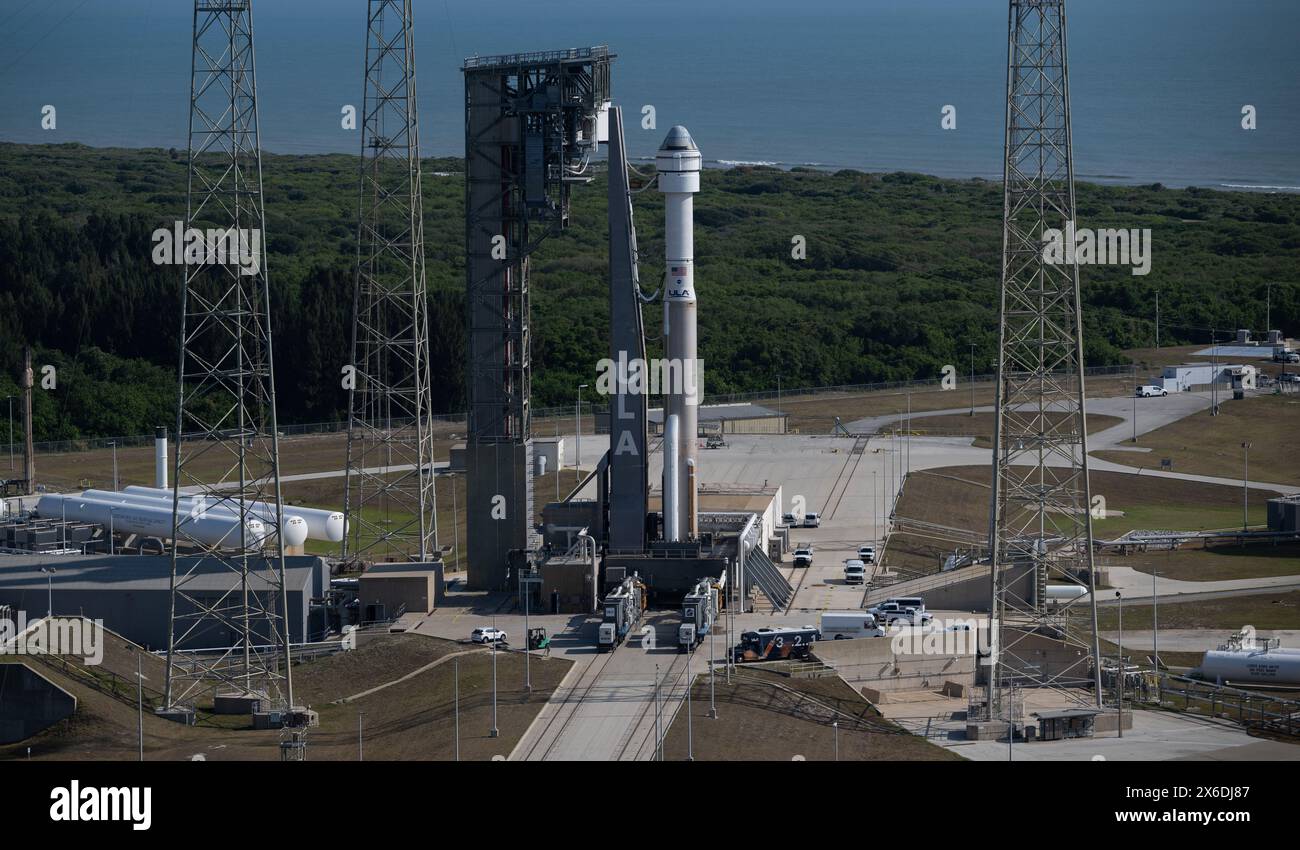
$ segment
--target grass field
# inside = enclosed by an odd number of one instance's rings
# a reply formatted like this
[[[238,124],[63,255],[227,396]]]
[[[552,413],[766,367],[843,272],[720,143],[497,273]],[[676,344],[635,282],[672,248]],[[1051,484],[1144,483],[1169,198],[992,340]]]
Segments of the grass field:
[[[987,448],[992,446],[995,415],[991,412],[976,412],[974,416],[967,414],[951,414],[936,416],[912,417],[910,424],[913,433],[937,435],[952,435],[971,436],[975,438],[974,445]],[[1122,418],[1098,414],[1087,416],[1088,433],[1093,434],[1122,423]],[[1057,422],[1062,418],[1062,414],[1049,412],[1047,417],[1050,421]]]
[[[452,760],[456,754],[454,689],[459,676],[460,757],[465,760],[484,760],[509,754],[571,664],[565,659],[533,657],[531,666],[532,693],[524,690],[524,659],[519,652],[499,652],[497,658],[497,739],[488,736],[492,725],[492,661],[488,650],[476,650],[354,701],[336,705],[334,701],[396,679],[465,646],[419,635],[384,635],[361,643],[357,650],[294,666],[296,700],[319,712],[321,724],[307,732],[308,760],[356,760],[359,716],[366,760]],[[27,758],[55,760],[135,760],[137,744],[137,712],[132,699],[118,700],[28,659],[32,667],[76,695],[79,708],[72,718],[22,743],[0,747],[0,760]],[[146,709],[144,724],[146,760],[187,760],[198,754],[209,760],[279,760],[279,732],[224,728],[214,724],[187,727],[157,718]],[[134,673],[134,659],[106,659],[105,663],[127,664]]]
[[[700,761],[789,761],[797,757],[810,761],[832,761],[836,755],[836,731],[830,724],[834,715],[773,686],[782,685],[850,716],[839,720],[838,757],[845,761],[902,760],[925,761],[960,761],[961,756],[909,733],[877,715],[867,702],[839,677],[816,679],[790,679],[769,671],[747,670],[729,685],[720,673],[715,683],[718,718],[709,718],[710,688],[708,673],[697,678],[692,689],[690,721],[693,759]],[[688,749],[687,710],[684,704],[665,735],[664,760],[686,760]]]
[[[896,510],[897,517],[944,526],[956,530],[955,534],[940,537],[937,532],[900,532],[892,536],[884,560],[889,568],[925,573],[938,571],[940,558],[974,535],[973,542],[980,546],[988,527],[990,468],[985,466],[943,467],[912,473]],[[1237,487],[1115,472],[1094,472],[1090,475],[1092,495],[1104,497],[1107,511],[1121,511],[1124,515],[1094,520],[1094,536],[1109,540],[1133,529],[1182,530],[1240,528],[1242,513],[1241,491]],[[1267,493],[1252,491],[1250,522],[1255,525],[1264,523]]]
[[[1188,549],[1144,552],[1113,559],[1112,564],[1131,567],[1148,575],[1155,570],[1159,576],[1183,581],[1216,581],[1290,575],[1300,575],[1300,543],[1273,543],[1244,546],[1221,546],[1208,549],[1192,548]]]
[[[1248,624],[1262,630],[1300,629],[1300,591],[1276,591],[1214,599],[1209,601],[1161,602],[1158,609],[1159,629],[1210,629],[1223,630],[1226,634]],[[1124,605],[1123,625],[1125,629],[1152,629],[1152,607],[1148,601]],[[1119,617],[1115,605],[1098,606],[1098,620],[1101,631],[1117,630]]]
[[[921,388],[910,390],[885,390],[855,394],[822,394],[811,396],[787,396],[779,400],[780,411],[789,415],[788,428],[806,434],[831,433],[836,416],[846,425],[854,420],[875,416],[904,413],[910,409],[914,414],[967,407],[972,403],[972,395],[969,384],[950,390]],[[1131,394],[1134,380],[1126,376],[1097,378],[1087,381],[1088,397],[1105,397]],[[976,382],[973,400],[975,406],[991,405],[994,401],[994,384]],[[755,400],[755,403],[774,409],[778,408],[778,399]]]
[[[1250,442],[1250,476],[1252,480],[1300,486],[1300,454],[1294,450],[1295,435],[1300,432],[1300,396],[1257,396],[1233,401],[1230,392],[1221,404],[1218,417],[1203,411],[1139,436],[1136,446],[1152,449],[1141,455],[1130,452],[1096,452],[1095,457],[1132,466],[1144,461],[1147,466],[1157,467],[1163,458],[1172,459],[1172,471],[1240,480],[1245,472],[1245,452],[1240,444]]]

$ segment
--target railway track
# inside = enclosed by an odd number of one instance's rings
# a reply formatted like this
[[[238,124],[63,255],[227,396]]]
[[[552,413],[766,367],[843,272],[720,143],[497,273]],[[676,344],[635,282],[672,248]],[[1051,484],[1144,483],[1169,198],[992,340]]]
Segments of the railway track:
[[[650,716],[657,706],[652,685],[651,698],[642,707],[635,722],[621,741],[614,759],[618,761],[631,760],[641,760],[647,744],[651,745],[650,757],[652,759],[656,744],[654,732],[656,727]],[[665,705],[672,702],[674,692],[679,686],[687,671],[687,665],[683,664],[674,676],[674,670],[683,659],[689,661],[691,654],[674,658],[664,676],[665,683],[661,688],[661,693],[666,692],[658,702]],[[660,721],[661,733],[666,734],[667,726],[671,719],[669,713],[663,712]],[[647,727],[643,734],[641,730],[643,725]],[[636,748],[631,749],[635,742]]]
[[[547,723],[523,757],[524,761],[547,760],[571,723],[583,702],[589,695],[606,667],[614,656],[615,651],[604,653],[602,657],[589,663],[570,693],[564,697],[560,707]],[[539,760],[538,751],[545,743],[545,748],[541,750]],[[556,729],[557,721],[560,725]]]

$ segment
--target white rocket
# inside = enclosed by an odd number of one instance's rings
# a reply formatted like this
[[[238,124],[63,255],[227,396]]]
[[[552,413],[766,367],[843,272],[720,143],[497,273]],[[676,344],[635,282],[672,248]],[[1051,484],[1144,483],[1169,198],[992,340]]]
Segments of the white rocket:
[[[697,349],[696,295],[693,268],[693,197],[700,187],[701,155],[687,130],[680,125],[672,127],[657,153],[658,189],[665,194],[666,276],[664,302],[664,323],[665,351],[673,384],[662,389],[665,395],[665,429],[675,417],[675,440],[665,440],[663,503],[665,538],[673,542],[698,535],[696,482],[695,475],[698,428],[698,404],[703,392]]]

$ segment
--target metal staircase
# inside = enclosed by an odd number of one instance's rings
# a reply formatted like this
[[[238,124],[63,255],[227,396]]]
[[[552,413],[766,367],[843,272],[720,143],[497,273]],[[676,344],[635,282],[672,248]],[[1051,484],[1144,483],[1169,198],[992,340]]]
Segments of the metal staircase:
[[[780,573],[775,565],[759,547],[754,547],[750,551],[745,563],[747,574],[752,577],[754,582],[777,610],[786,610],[794,594],[794,589]]]

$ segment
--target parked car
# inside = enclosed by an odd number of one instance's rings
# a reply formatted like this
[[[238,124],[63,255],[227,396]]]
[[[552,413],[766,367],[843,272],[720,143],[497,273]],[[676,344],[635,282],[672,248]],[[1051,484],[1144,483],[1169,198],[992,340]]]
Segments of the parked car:
[[[784,513],[782,519],[782,524],[788,527],[798,527],[800,523],[799,522],[793,513]]]
[[[505,643],[507,638],[507,633],[503,630],[493,627],[479,627],[472,630],[470,638],[472,642],[481,644],[498,643]]]
[[[806,513],[804,519],[803,526],[809,528],[817,528],[820,524],[820,516],[816,513]]]
[[[1142,385],[1137,388],[1136,393],[1136,397],[1143,398],[1156,396],[1163,397],[1168,395],[1167,390],[1155,385]]]
[[[797,548],[794,553],[793,564],[796,567],[811,567],[813,563],[813,551],[811,546],[804,545]]]
[[[879,621],[887,627],[900,623],[914,625],[929,625],[933,618],[931,614],[911,607],[902,606],[895,602],[885,602],[867,610]]]
[[[1295,363],[1300,362],[1300,352],[1288,349],[1275,349],[1271,359],[1275,362],[1288,363]]]
[[[858,548],[857,553],[857,557],[867,564],[875,564],[875,549],[873,545],[865,544]]]
[[[847,584],[863,584],[865,581],[866,570],[863,561],[858,559],[849,559],[844,562],[844,579]]]
[[[1291,383],[1300,382],[1300,374],[1294,373],[1284,373],[1277,376],[1277,380],[1282,383]]]

